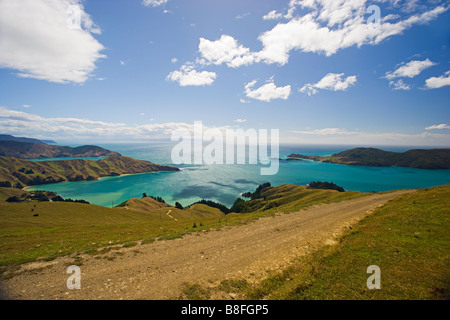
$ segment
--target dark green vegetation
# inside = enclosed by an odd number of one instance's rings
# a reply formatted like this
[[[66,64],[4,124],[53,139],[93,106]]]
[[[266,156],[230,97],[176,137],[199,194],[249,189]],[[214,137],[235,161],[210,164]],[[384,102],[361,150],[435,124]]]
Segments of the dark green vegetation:
[[[261,196],[261,192],[265,189],[272,186],[271,185],[269,182],[267,182],[258,186],[255,192],[247,192],[242,194],[243,197],[249,198],[252,200],[259,199]]]
[[[8,182],[13,186],[17,186],[17,184],[29,186],[67,181],[72,181],[95,180],[101,177],[152,172],[161,171],[179,171],[179,169],[174,167],[155,164],[147,161],[138,160],[123,156],[113,156],[98,161],[82,159],[76,159],[56,161],[42,161],[38,162],[0,156],[0,181],[7,184]]]
[[[391,152],[373,148],[356,148],[324,157],[316,156],[311,156],[296,154],[291,154],[287,157],[292,160],[299,159],[307,159],[324,162],[340,164],[385,167],[385,166],[406,167],[425,169],[450,169],[450,149],[416,149],[407,151],[403,153]]]
[[[331,190],[318,190],[308,189],[304,186],[284,185],[265,189],[262,193],[267,199],[265,205],[262,199],[250,200],[251,206],[256,208],[253,212],[244,214],[230,213],[226,215],[219,209],[200,203],[194,204],[182,210],[156,200],[151,197],[129,199],[117,208],[109,208],[79,203],[26,201],[18,203],[9,203],[5,201],[8,197],[15,196],[21,197],[24,191],[12,188],[0,188],[0,259],[0,266],[4,267],[32,261],[53,259],[59,256],[91,251],[107,246],[125,244],[138,241],[149,242],[159,239],[170,239],[179,237],[190,232],[220,227],[224,225],[240,224],[279,212],[292,212],[314,204],[336,202],[366,195],[358,192],[347,192],[341,193]],[[265,207],[273,202],[277,202],[277,206]]]
[[[250,284],[245,279],[225,280],[218,288],[212,289],[236,294],[245,299],[342,299],[346,300],[361,299],[450,299],[450,185],[446,185],[422,190],[393,199],[360,222],[341,237],[337,245],[325,246],[314,253],[297,259],[292,265],[281,272],[270,275],[258,284]],[[366,285],[367,279],[370,275],[366,272],[369,265],[378,265],[381,271],[381,290],[369,290]],[[204,298],[211,293],[206,290],[199,298]]]
[[[18,202],[31,201],[35,200],[39,202],[46,202],[50,201],[55,202],[72,202],[88,204],[90,203],[84,200],[78,199],[74,200],[69,198],[65,199],[55,193],[56,192],[38,190],[30,192],[26,191],[8,188],[0,188],[0,201],[13,202]]]
[[[308,184],[308,186],[309,188],[314,189],[324,189],[335,190],[341,192],[345,192],[344,188],[335,184],[331,182],[323,182],[317,181],[313,181]]]
[[[89,145],[72,148],[67,146],[50,145],[43,143],[22,142],[16,141],[0,140],[0,156],[13,157],[23,159],[61,158],[70,157],[92,157],[115,156],[120,156],[119,153],[102,148],[98,146]]]

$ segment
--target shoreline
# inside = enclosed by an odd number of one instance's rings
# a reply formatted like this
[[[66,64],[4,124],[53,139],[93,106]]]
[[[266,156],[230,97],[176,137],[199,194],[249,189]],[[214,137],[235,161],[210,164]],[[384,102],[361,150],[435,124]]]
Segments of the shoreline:
[[[135,173],[125,174],[115,175],[99,177],[94,180],[88,180],[72,181],[66,180],[68,181],[63,181],[54,183],[38,185],[28,186],[26,186],[20,190],[27,191],[27,189],[32,188],[38,186],[54,185],[66,183],[81,182],[86,182],[99,181],[106,178],[122,177],[127,176],[141,175],[145,174],[160,173],[177,172],[179,171],[153,171],[149,172]]]

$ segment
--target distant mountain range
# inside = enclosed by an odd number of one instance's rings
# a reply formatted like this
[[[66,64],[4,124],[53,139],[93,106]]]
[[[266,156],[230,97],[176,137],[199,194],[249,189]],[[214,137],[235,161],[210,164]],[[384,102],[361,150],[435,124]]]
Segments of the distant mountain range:
[[[288,156],[288,160],[296,160],[307,159],[324,162],[331,163],[351,165],[357,165],[383,167],[389,166],[418,168],[423,169],[450,169],[450,149],[414,149],[401,153],[386,151],[375,148],[355,148],[334,154],[330,156],[311,156],[292,153]]]
[[[7,141],[24,142],[28,143],[47,144],[57,144],[55,141],[51,140],[40,140],[32,138],[22,137],[16,137],[11,135],[5,134],[0,134],[0,141]]]

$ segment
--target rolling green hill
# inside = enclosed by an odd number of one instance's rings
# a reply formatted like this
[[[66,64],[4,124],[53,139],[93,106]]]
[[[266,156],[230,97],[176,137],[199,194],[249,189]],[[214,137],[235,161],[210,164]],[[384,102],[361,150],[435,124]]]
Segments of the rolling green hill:
[[[258,193],[257,197],[251,200],[246,201],[240,198],[236,200],[230,211],[239,213],[258,212],[291,212],[299,210],[307,206],[318,203],[328,203],[351,199],[372,194],[373,193],[363,193],[355,191],[339,192],[335,190],[311,189],[305,186],[286,184],[275,187],[269,186],[261,189]]]
[[[374,166],[383,167],[387,166],[406,167],[425,169],[450,169],[450,149],[414,149],[401,153],[386,151],[374,148],[355,148],[334,154],[330,156],[311,156],[296,154],[290,154],[287,158],[291,160],[300,159],[307,159],[324,162],[331,163],[353,165]]]
[[[241,224],[277,212],[291,212],[314,204],[336,202],[366,195],[358,192],[340,192],[332,190],[312,190],[303,186],[284,185],[263,190],[268,204],[278,200],[278,207],[268,208],[258,200],[251,200],[256,210],[245,214],[239,213],[230,213],[226,215],[217,208],[213,208],[203,204],[195,204],[181,210],[148,197],[141,199],[131,199],[114,208],[109,208],[87,204],[64,202],[39,202],[35,200],[16,203],[9,203],[2,199],[11,196],[20,196],[24,191],[12,188],[0,188],[0,268],[37,260],[49,259],[79,252],[92,252],[101,247],[134,243],[138,241],[150,242],[156,239],[172,239],[194,231],[234,224]]]
[[[67,181],[73,181],[94,180],[102,177],[126,174],[132,174],[153,172],[160,171],[180,171],[175,167],[155,164],[147,161],[139,160],[124,156],[113,156],[98,161],[82,159],[76,159],[56,161],[44,161],[38,162],[0,156],[0,181],[9,181],[13,187],[18,183],[27,186],[52,183]]]

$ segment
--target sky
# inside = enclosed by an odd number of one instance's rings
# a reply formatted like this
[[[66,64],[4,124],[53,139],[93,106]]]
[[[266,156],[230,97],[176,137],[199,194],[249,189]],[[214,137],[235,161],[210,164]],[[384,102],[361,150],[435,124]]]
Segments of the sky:
[[[450,147],[450,3],[443,0],[230,0],[0,0],[0,133],[78,143],[96,142],[145,141],[155,139],[169,139],[174,129],[192,129],[195,120],[209,128],[279,129],[281,143],[319,144],[431,146]]]

